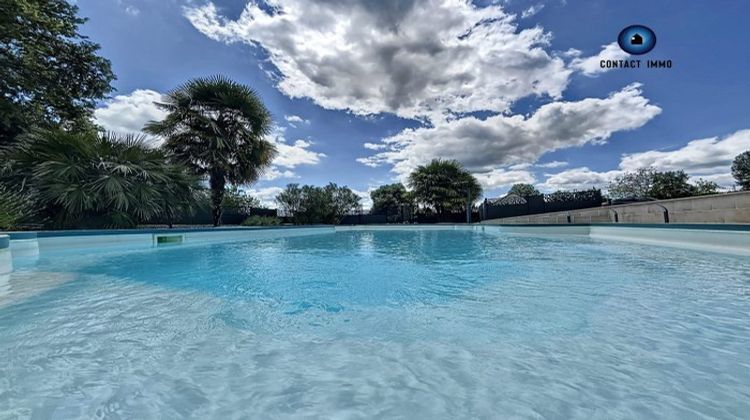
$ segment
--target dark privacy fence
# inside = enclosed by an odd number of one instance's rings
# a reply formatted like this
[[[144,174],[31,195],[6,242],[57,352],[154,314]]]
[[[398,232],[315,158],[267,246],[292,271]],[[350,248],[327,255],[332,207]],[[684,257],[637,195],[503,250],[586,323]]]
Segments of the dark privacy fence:
[[[264,208],[252,208],[245,211],[241,211],[234,209],[225,209],[222,216],[222,225],[240,225],[244,220],[253,215],[273,217],[277,217],[277,210]],[[194,214],[177,217],[171,224],[180,225],[213,225],[213,219],[210,209],[198,209]],[[152,224],[169,225],[169,221],[163,218],[158,218],[148,222],[148,224]]]
[[[602,206],[603,198],[600,190],[589,190],[587,191],[562,192],[524,197],[525,203],[515,204],[509,204],[495,203],[491,200],[485,200],[480,209],[482,216],[482,220],[494,219],[537,214],[555,212],[568,211]]]
[[[410,214],[405,217],[399,214],[391,214],[387,216],[384,214],[361,214],[347,215],[342,218],[340,222],[341,225],[356,225],[377,224],[396,223],[394,224],[413,223],[425,224],[436,223],[466,223],[466,213],[447,213],[439,216],[434,214],[427,215],[423,214]],[[480,221],[480,212],[472,212],[472,222]]]

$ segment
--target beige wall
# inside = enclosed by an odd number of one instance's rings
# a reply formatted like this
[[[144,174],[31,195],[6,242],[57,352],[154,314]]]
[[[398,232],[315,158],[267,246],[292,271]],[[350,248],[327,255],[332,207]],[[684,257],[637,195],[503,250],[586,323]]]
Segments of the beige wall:
[[[668,210],[670,223],[750,224],[750,192],[737,192],[709,196],[695,197],[595,208],[562,212],[541,214],[489,220],[481,222],[487,224],[568,224],[567,215],[571,216],[571,223],[614,223],[616,211],[620,223],[664,223],[664,211],[660,206],[664,207]]]

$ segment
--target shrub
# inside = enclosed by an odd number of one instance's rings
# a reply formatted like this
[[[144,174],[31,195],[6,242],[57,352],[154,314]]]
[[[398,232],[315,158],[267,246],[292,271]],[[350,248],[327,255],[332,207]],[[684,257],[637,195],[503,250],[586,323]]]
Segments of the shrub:
[[[270,216],[265,216],[253,215],[244,220],[242,223],[243,226],[276,226],[281,224],[281,220],[279,218]]]

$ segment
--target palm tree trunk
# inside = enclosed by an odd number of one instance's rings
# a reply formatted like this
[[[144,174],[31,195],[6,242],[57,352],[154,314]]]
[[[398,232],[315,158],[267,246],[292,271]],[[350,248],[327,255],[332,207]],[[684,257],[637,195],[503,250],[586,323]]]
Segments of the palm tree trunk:
[[[215,227],[221,226],[222,212],[222,206],[226,181],[224,175],[218,172],[211,172],[209,181],[211,190],[212,212],[213,223]]]

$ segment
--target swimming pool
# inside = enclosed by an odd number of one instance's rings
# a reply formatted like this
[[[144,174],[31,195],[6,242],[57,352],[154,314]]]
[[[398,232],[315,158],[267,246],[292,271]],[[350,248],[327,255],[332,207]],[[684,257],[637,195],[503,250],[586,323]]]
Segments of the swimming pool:
[[[7,294],[0,298],[0,418],[233,418],[256,415],[265,418],[309,417],[374,418],[741,418],[750,411],[750,258],[609,241],[583,236],[530,236],[456,229],[352,230],[297,236],[267,237],[246,241],[81,252],[61,249],[43,253],[37,258],[14,257]]]

